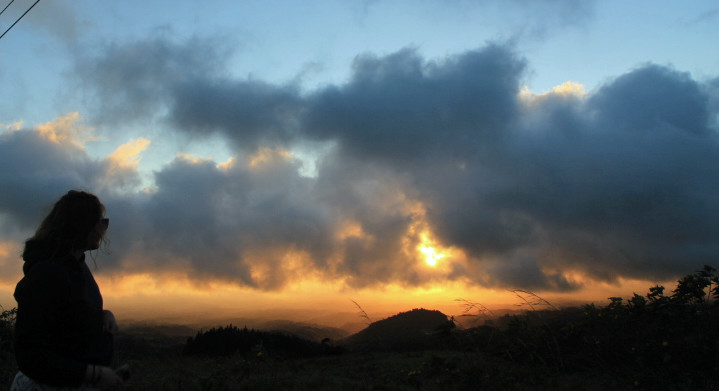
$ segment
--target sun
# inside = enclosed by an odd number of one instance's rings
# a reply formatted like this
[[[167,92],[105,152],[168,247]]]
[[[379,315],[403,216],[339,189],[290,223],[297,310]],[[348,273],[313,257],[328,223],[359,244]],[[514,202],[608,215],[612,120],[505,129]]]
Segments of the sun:
[[[439,254],[431,247],[422,247],[421,246],[420,251],[426,255],[426,260],[425,258],[426,263],[430,266],[436,266],[438,260],[446,256],[443,254]]]

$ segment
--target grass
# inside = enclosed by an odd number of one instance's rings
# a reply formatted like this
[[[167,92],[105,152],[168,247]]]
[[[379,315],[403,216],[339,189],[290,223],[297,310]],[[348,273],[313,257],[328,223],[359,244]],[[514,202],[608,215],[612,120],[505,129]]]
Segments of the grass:
[[[610,378],[600,373],[587,376],[567,376],[549,371],[540,366],[514,364],[506,360],[498,360],[478,352],[462,352],[447,350],[432,350],[419,352],[365,353],[297,360],[280,360],[258,357],[249,358],[238,355],[223,357],[176,357],[171,360],[158,358],[141,360],[129,363],[135,368],[129,387],[133,390],[203,390],[318,390],[522,390],[627,389],[636,389],[632,378]]]
[[[562,371],[535,362],[515,361],[505,357],[492,356],[480,351],[434,350],[410,352],[349,353],[344,355],[290,360],[264,356],[244,356],[239,354],[220,357],[185,356],[179,353],[179,347],[166,346],[153,352],[149,352],[124,360],[131,366],[132,378],[122,389],[141,391],[210,391],[261,390],[310,390],[314,391],[335,390],[519,390],[619,390],[656,389],[649,375],[630,371],[606,371],[601,366],[579,372]],[[665,389],[685,390],[710,389],[697,387],[697,383],[685,379]],[[118,353],[122,356],[123,352],[120,344]]]

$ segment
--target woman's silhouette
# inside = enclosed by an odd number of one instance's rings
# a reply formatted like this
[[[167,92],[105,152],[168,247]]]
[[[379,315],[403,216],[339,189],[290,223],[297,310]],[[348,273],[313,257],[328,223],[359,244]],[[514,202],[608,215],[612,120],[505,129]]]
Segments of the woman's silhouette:
[[[34,236],[26,240],[23,256],[25,262],[23,268],[24,276],[18,283],[14,294],[18,305],[15,333],[15,351],[19,371],[15,378],[11,391],[43,390],[83,390],[111,388],[122,384],[121,378],[109,367],[113,353],[113,335],[118,329],[113,313],[103,309],[103,301],[98,287],[85,261],[85,251],[98,249],[103,242],[110,221],[104,217],[105,207],[95,195],[85,192],[72,190],[58,200],[49,214],[41,223]]]

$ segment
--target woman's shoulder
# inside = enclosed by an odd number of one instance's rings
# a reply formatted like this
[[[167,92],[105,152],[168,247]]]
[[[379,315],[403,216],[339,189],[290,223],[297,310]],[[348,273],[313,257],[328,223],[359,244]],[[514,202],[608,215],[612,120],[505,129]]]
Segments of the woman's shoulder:
[[[26,276],[31,276],[35,278],[58,278],[65,277],[69,274],[70,270],[69,266],[64,262],[55,259],[46,260],[37,262],[27,271],[25,273]]]
[[[72,284],[72,279],[71,272],[68,266],[62,262],[55,260],[38,261],[25,271],[25,275],[20,281],[17,286],[16,292],[22,293],[26,291],[35,291],[33,292],[43,291],[50,292],[54,294],[61,294],[62,289]]]

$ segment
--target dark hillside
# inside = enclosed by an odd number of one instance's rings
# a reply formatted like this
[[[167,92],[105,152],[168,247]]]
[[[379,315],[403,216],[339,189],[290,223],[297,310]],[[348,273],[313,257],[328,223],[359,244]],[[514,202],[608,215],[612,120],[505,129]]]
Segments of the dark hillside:
[[[416,350],[436,347],[443,342],[443,338],[454,325],[441,311],[421,309],[413,309],[373,323],[365,329],[339,342],[339,344],[353,350],[362,351]]]
[[[328,339],[335,341],[349,336],[347,332],[341,329],[313,324],[283,320],[278,320],[274,321],[270,321],[259,324],[255,329],[288,334],[310,341],[319,342]]]
[[[296,336],[278,332],[270,332],[244,328],[242,329],[230,325],[225,327],[213,328],[209,330],[198,332],[195,337],[188,338],[182,354],[193,356],[225,356],[239,354],[248,357],[254,355],[261,357],[268,355],[275,357],[292,358],[315,357],[330,354],[340,354],[342,350],[329,343],[323,343],[306,340]]]

